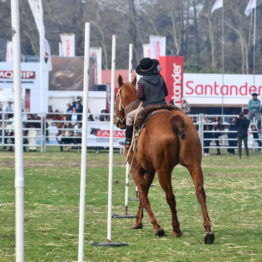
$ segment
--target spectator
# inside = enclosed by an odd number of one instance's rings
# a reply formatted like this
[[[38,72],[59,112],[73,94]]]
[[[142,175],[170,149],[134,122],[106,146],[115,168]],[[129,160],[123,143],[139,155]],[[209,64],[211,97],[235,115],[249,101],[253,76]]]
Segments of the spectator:
[[[12,103],[13,102],[9,101],[7,107],[6,105],[5,111],[6,113],[10,113],[11,114],[7,114],[7,117],[8,119],[13,117],[13,112]]]
[[[251,125],[251,132],[253,136],[254,140],[255,140],[259,147],[258,151],[262,151],[261,150],[262,143],[259,137],[258,129],[257,129],[256,125]]]
[[[235,150],[236,149],[232,148],[237,146],[237,129],[236,122],[237,118],[235,117],[233,117],[230,124],[229,128],[228,137],[228,143],[229,149],[228,147],[227,151],[229,155],[232,155],[230,154],[235,155]]]
[[[191,109],[189,104],[186,99],[182,99],[181,108],[182,111],[187,114],[189,113]]]
[[[95,121],[93,116],[94,115],[90,113],[90,109],[88,107],[88,121]]]
[[[246,157],[249,157],[249,152],[248,145],[247,140],[248,142],[248,135],[249,121],[244,115],[244,113],[240,113],[239,116],[239,117],[236,121],[237,130],[238,144],[238,149],[240,159],[242,156],[242,140],[244,143],[245,150],[246,154]]]
[[[223,130],[221,122],[221,118],[220,117],[216,117],[215,119],[215,123],[214,128],[213,137],[215,140],[215,141],[217,152],[216,156],[217,155],[221,155],[220,148],[219,137],[221,137],[221,131]]]
[[[83,110],[82,100],[81,99],[77,99],[76,104],[76,112],[80,114],[77,115],[77,120],[80,121],[82,120],[82,116]]]
[[[211,140],[213,136],[212,132],[209,131],[212,131],[213,127],[208,123],[204,123],[204,130],[203,134],[204,142],[204,156],[209,156],[209,149],[211,141]]]
[[[71,116],[70,117],[71,112],[72,114],[73,108],[72,104],[68,102],[66,105],[67,106],[66,113],[67,114],[68,114],[66,118],[68,120],[70,120]]]
[[[72,113],[70,117],[71,125],[74,126],[76,124],[78,116],[76,110],[76,108],[72,108]]]
[[[74,136],[73,143],[78,145],[77,148],[78,148],[78,152],[80,151],[81,147],[82,137],[81,139],[82,133],[82,124],[83,123],[79,122],[74,126]]]
[[[247,118],[250,122],[254,116],[256,116],[255,117],[257,121],[257,127],[260,131],[261,127],[261,101],[257,98],[258,94],[256,93],[252,93],[252,99],[249,100],[248,105],[248,110],[249,110]]]
[[[99,116],[100,121],[110,121],[110,118],[106,109],[105,109],[101,110],[100,118]]]

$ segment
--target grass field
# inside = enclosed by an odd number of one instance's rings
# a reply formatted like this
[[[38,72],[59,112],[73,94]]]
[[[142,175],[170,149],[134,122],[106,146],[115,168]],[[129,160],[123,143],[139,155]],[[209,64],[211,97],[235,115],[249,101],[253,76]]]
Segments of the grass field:
[[[181,238],[172,237],[171,221],[169,209],[165,201],[165,196],[156,179],[149,195],[152,207],[161,225],[165,229],[166,237],[156,238],[146,213],[144,220],[144,228],[140,230],[132,230],[133,219],[113,219],[112,226],[112,240],[116,242],[124,242],[129,244],[125,247],[94,247],[90,243],[100,241],[106,241],[107,232],[107,210],[108,154],[104,153],[99,154],[89,153],[88,158],[85,241],[85,261],[137,261],[159,262],[166,261],[194,261],[262,261],[262,158],[260,153],[253,153],[249,159],[244,158],[240,160],[235,156],[216,156],[204,157],[202,166],[205,176],[205,185],[209,214],[211,218],[216,238],[214,245],[204,245],[203,240],[203,229],[200,208],[196,200],[191,179],[186,169],[178,165],[173,174],[173,184],[177,202],[178,215],[183,233]],[[25,261],[30,262],[49,261],[56,262],[77,261],[80,169],[80,153],[74,152],[51,152],[47,153],[25,153]],[[0,152],[0,262],[15,262],[15,222],[14,153]],[[113,189],[113,214],[124,214],[124,201],[125,167],[123,154],[114,154]],[[129,201],[129,214],[135,214],[138,201]],[[130,182],[130,197],[135,197],[134,182]]]

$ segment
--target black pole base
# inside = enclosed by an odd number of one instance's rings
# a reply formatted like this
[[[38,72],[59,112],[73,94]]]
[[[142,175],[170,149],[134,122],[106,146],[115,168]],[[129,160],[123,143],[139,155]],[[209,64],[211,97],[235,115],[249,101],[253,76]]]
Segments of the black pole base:
[[[128,246],[128,245],[127,243],[113,242],[107,241],[109,242],[94,242],[90,244],[93,246],[104,246],[115,247]]]
[[[129,201],[139,201],[139,198],[128,198]]]
[[[136,215],[124,214],[120,215],[122,214],[116,214],[111,216],[113,217],[111,218],[136,218]]]

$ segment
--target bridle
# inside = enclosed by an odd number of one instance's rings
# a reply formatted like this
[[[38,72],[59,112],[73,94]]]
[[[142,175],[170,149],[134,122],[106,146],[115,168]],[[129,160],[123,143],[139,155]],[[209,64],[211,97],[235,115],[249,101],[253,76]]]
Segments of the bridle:
[[[116,126],[119,127],[120,127],[121,124],[125,126],[126,118],[124,112],[125,107],[124,106],[122,102],[121,91],[123,84],[120,88],[119,86],[118,93],[117,91],[115,102],[118,98],[119,103],[118,104],[118,111],[124,115],[124,118],[121,118],[116,115],[116,102],[115,105],[115,114]]]

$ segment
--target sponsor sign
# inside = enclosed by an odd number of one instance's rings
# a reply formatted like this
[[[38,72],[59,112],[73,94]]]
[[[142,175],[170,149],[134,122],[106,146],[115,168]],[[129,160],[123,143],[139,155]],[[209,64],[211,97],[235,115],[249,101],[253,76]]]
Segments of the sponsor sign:
[[[216,74],[184,74],[184,80],[183,95],[187,100],[190,104],[203,105],[219,105],[223,104],[232,105],[247,105],[249,99],[251,99],[251,94],[254,92],[258,93],[259,97],[257,98],[261,98],[262,94],[262,75],[255,75],[255,79],[253,75],[229,75],[225,74],[224,76]]]
[[[168,95],[166,99],[169,104],[172,101],[177,105],[179,106],[181,104],[183,96],[183,82],[184,64],[183,57],[168,56],[164,56],[159,58],[160,64],[162,69],[161,73],[165,79],[168,90]]]
[[[161,36],[151,35],[149,36],[150,46],[150,58],[157,59],[159,59],[160,56],[165,56],[166,54],[166,38],[165,36]]]

